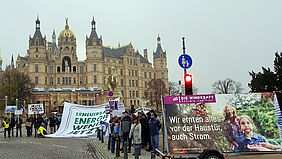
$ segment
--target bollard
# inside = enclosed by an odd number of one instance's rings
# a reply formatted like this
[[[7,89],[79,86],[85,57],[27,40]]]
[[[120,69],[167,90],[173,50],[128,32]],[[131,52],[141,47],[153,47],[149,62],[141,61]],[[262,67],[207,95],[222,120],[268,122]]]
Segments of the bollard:
[[[111,135],[113,134],[109,134],[108,139],[108,145],[107,149],[110,150],[111,146]]]
[[[116,157],[120,157],[120,140],[118,136],[116,139]]]
[[[151,159],[155,159],[155,152],[151,152]]]
[[[101,130],[101,143],[104,143],[104,137],[103,130]]]
[[[128,154],[127,147],[127,143],[126,138],[123,145],[124,157],[124,159],[128,159]]]
[[[100,136],[100,128],[98,128],[97,131],[97,136],[100,142],[101,139]]]

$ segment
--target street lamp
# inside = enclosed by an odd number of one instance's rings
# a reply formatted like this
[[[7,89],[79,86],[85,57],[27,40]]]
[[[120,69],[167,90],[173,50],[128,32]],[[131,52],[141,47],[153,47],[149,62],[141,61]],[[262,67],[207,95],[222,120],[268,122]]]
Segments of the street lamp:
[[[7,108],[7,102],[8,98],[9,97],[5,96],[5,105]]]
[[[94,99],[93,102],[94,107],[95,105],[95,93],[93,99]]]
[[[19,109],[18,106],[18,99],[16,99],[16,108]]]

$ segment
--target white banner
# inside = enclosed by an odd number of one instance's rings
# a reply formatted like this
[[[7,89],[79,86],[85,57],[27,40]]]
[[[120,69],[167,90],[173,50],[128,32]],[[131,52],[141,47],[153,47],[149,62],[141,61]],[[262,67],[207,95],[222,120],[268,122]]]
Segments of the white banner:
[[[44,113],[44,108],[43,104],[29,104],[28,107],[28,114],[40,114]]]
[[[15,110],[15,115],[22,115],[22,112],[24,111],[20,110]]]
[[[99,122],[103,121],[107,123],[109,122],[110,118],[108,114],[106,114],[104,105],[86,106],[69,103],[65,102],[64,107],[61,124],[57,132],[53,134],[47,135],[45,136],[48,137],[97,137],[97,129],[100,128],[101,123]]]

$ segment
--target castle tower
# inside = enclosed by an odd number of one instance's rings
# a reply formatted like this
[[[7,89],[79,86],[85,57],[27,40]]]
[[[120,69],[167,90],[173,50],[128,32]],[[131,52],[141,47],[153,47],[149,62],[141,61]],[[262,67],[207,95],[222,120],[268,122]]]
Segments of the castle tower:
[[[156,52],[153,53],[153,63],[155,71],[155,78],[158,79],[162,79],[164,82],[166,86],[167,89],[168,87],[168,73],[167,64],[166,51],[163,51],[162,47],[161,46],[161,39],[158,34],[157,43],[157,47]]]
[[[99,39],[96,30],[96,23],[93,16],[93,19],[91,23],[91,32],[89,38],[86,35],[86,57],[88,60],[93,59],[102,58],[102,40],[101,36]]]
[[[28,55],[29,55],[31,59],[39,59],[46,58],[46,37],[43,38],[40,29],[40,21],[38,17],[37,18],[36,22],[35,20],[36,25],[35,32],[32,38],[30,36],[29,41],[29,46]]]

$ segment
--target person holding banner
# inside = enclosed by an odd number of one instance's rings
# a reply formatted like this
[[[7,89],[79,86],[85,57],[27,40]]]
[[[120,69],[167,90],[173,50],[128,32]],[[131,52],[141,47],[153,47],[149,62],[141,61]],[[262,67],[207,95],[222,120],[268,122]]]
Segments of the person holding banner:
[[[18,137],[18,130],[20,134],[20,137],[22,137],[22,125],[23,121],[21,117],[21,115],[19,115],[19,116],[16,120],[16,137]]]
[[[6,133],[8,130],[8,136],[10,139],[10,130],[9,119],[6,117],[5,117],[3,122],[2,125],[4,128],[4,138],[6,138]]]
[[[26,125],[27,133],[27,137],[31,137],[32,135],[32,118],[28,115],[27,114]]]

